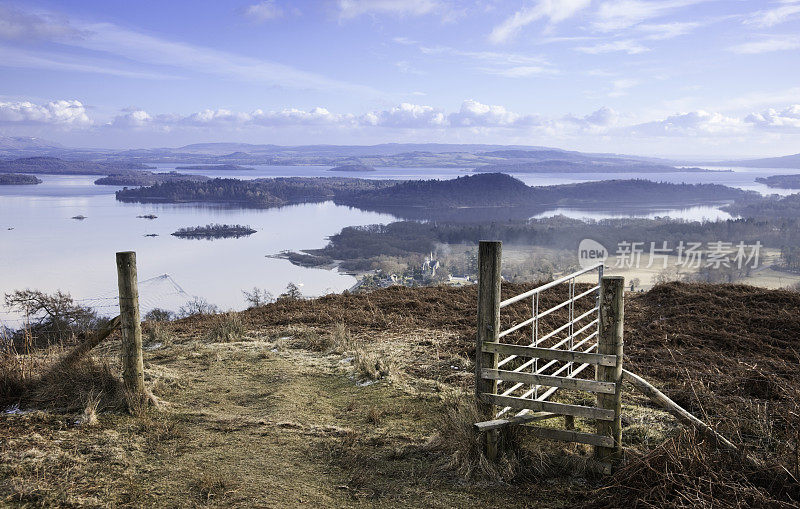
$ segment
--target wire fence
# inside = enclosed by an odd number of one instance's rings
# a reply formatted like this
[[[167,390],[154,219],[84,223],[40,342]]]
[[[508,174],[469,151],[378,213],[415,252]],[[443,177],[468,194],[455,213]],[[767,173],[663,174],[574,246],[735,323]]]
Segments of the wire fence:
[[[181,285],[168,274],[164,274],[144,280],[138,282],[140,311],[142,316],[155,309],[163,309],[175,313],[196,297],[183,290]],[[90,308],[103,317],[112,317],[119,314],[119,303],[118,290],[115,288],[91,297],[72,299],[77,304]],[[12,330],[17,330],[26,326],[26,317],[22,314],[0,306],[0,329],[4,328]]]

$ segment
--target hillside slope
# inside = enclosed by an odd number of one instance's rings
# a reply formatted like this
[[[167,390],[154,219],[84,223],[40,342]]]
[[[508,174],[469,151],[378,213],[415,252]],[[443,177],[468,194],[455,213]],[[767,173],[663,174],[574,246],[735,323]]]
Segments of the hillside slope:
[[[670,283],[626,300],[626,367],[654,382],[671,397],[765,462],[757,471],[688,438],[672,419],[626,389],[624,396],[623,438],[629,465],[610,478],[593,476],[585,470],[587,448],[521,438],[519,455],[504,458],[493,478],[463,469],[466,459],[447,448],[451,435],[462,452],[469,450],[471,415],[459,412],[453,398],[470,398],[474,349],[476,287],[390,288],[364,294],[331,295],[311,300],[284,300],[233,315],[198,316],[159,325],[158,333],[146,333],[146,381],[166,405],[141,417],[101,412],[97,425],[76,425],[77,408],[0,416],[0,500],[15,505],[229,506],[416,507],[587,507],[790,506],[800,498],[800,485],[787,474],[796,468],[799,381],[796,331],[800,329],[800,294],[741,286]],[[531,310],[524,301],[503,311],[504,324],[520,320]],[[566,287],[544,295],[540,305],[548,308],[566,296]],[[99,351],[111,361],[118,355],[114,341]],[[504,298],[531,286],[503,284]]]

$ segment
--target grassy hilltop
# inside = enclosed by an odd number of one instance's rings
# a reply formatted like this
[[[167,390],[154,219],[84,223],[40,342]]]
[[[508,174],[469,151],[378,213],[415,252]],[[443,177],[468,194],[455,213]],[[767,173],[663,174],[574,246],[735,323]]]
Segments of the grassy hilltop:
[[[502,507],[738,506],[791,506],[799,500],[797,451],[800,426],[797,332],[800,328],[800,293],[735,285],[668,283],[627,299],[625,331],[626,367],[655,383],[669,396],[745,449],[760,462],[751,467],[718,451],[627,388],[622,401],[626,466],[610,478],[592,475],[587,447],[540,441],[519,431],[508,439],[520,447],[506,449],[497,465],[487,464],[469,427],[477,417],[469,404],[473,380],[476,287],[390,288],[362,294],[331,295],[311,300],[286,298],[239,313],[195,316],[172,322],[145,323],[145,374],[147,386],[163,404],[134,417],[122,411],[117,368],[118,341],[113,338],[97,348],[92,359],[43,381],[36,378],[55,353],[42,351],[28,357],[5,353],[0,368],[0,409],[14,405],[27,413],[0,414],[0,504],[12,506],[143,506]],[[530,312],[522,302],[503,313],[509,324]],[[541,304],[548,307],[566,296],[566,289],[548,294]],[[532,286],[503,284],[504,298]]]

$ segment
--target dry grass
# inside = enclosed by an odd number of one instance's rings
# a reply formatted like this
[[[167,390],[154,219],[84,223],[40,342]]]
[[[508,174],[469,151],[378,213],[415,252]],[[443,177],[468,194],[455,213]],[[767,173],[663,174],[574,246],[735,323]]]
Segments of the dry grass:
[[[0,408],[12,407],[46,409],[65,411],[82,410],[91,402],[95,410],[120,410],[126,407],[124,393],[119,376],[106,359],[89,356],[82,359],[68,368],[53,369],[54,361],[61,352],[60,348],[36,355],[21,356],[9,351],[0,354]]]
[[[668,284],[626,302],[626,363],[761,461],[762,468],[743,467],[739,459],[721,455],[690,434],[676,434],[675,423],[625,391],[624,432],[627,466],[608,479],[593,476],[589,447],[536,440],[521,427],[501,436],[499,462],[488,463],[472,424],[481,419],[471,401],[475,288],[386,289],[365,295],[342,295],[272,304],[236,315],[248,341],[230,344],[226,330],[210,339],[208,331],[225,322],[223,317],[199,316],[164,325],[174,339],[168,347],[145,352],[148,382],[170,405],[166,411],[133,417],[107,412],[110,391],[100,381],[115,373],[98,358],[78,370],[94,382],[70,380],[80,373],[62,374],[52,383],[73,388],[45,387],[56,399],[41,404],[65,414],[0,416],[0,503],[35,506],[84,505],[170,506],[205,504],[230,506],[267,505],[467,507],[482,506],[704,507],[787,506],[798,502],[798,387],[796,331],[800,329],[800,295],[735,286]],[[44,356],[34,363],[23,356],[2,360],[0,392],[14,402],[33,395],[31,384],[50,360]],[[503,323],[512,323],[531,312],[527,305],[504,310]],[[402,376],[404,383],[353,383],[354,370],[358,380]],[[527,287],[504,285],[504,297]],[[95,425],[74,425],[92,415],[98,419]],[[579,429],[586,432],[591,423],[578,420]]]
[[[560,447],[555,443],[538,440],[529,435],[524,426],[508,427],[498,433],[498,457],[493,463],[485,455],[485,436],[475,432],[474,423],[485,420],[478,411],[473,398],[464,394],[454,393],[444,397],[442,410],[435,416],[434,424],[436,431],[426,445],[426,449],[440,453],[441,468],[455,472],[460,478],[474,482],[502,482],[523,485],[529,482],[544,479],[559,479],[575,477],[597,479],[599,468],[591,458],[588,448],[575,444],[566,444]]]
[[[206,340],[213,343],[226,342],[234,342],[242,340],[246,331],[239,314],[232,312],[215,315],[213,316],[211,325],[206,336]]]
[[[607,487],[596,493],[595,498],[585,506],[592,508],[623,508],[634,507],[640,504],[650,507],[679,508],[714,507],[796,507],[800,499],[800,486],[792,476],[778,465],[758,467],[750,466],[740,458],[715,449],[711,444],[703,441],[691,430],[686,430],[662,443],[649,453],[639,455],[612,476]]]
[[[200,501],[206,503],[223,500],[234,491],[234,483],[228,476],[216,470],[202,472],[199,477],[190,483],[190,487],[197,496]]]
[[[161,322],[153,321],[143,323],[143,343],[145,348],[155,349],[156,348],[167,348],[173,344],[174,336],[166,325]]]

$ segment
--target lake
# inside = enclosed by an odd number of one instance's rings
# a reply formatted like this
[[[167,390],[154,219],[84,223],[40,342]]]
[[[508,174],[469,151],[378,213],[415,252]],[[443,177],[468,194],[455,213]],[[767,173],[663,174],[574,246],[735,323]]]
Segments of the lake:
[[[118,187],[92,185],[97,176],[66,176],[40,175],[44,183],[37,186],[0,186],[0,295],[15,289],[30,288],[51,291],[63,289],[79,299],[98,299],[85,302],[110,313],[115,309],[116,281],[115,251],[136,250],[140,282],[167,273],[187,294],[200,296],[224,309],[241,309],[246,305],[241,291],[256,286],[279,295],[290,281],[298,284],[305,295],[317,295],[344,290],[356,283],[355,277],[329,270],[297,267],[285,260],[266,257],[281,251],[325,247],[327,237],[347,226],[392,222],[394,217],[336,205],[331,202],[299,205],[267,210],[235,209],[208,206],[131,204],[116,202],[113,193]],[[235,239],[195,240],[180,239],[169,235],[180,227],[212,223],[248,224],[259,231],[251,236]],[[176,308],[183,301],[167,279],[155,279],[141,290],[143,312],[152,307]],[[148,214],[158,215],[155,221],[136,217]],[[17,320],[3,310],[0,319]],[[87,216],[85,220],[69,219],[78,215]]]
[[[256,286],[278,296],[290,281],[298,284],[305,295],[312,296],[345,290],[356,282],[354,277],[331,270],[298,267],[282,259],[267,257],[282,251],[324,247],[328,237],[347,226],[386,223],[397,219],[391,215],[367,212],[326,202],[263,210],[241,209],[185,204],[132,204],[116,202],[113,194],[119,187],[93,185],[96,176],[70,176],[40,175],[43,183],[36,186],[0,186],[0,295],[20,288],[69,291],[75,298],[110,315],[116,314],[116,274],[114,252],[132,249],[137,252],[143,313],[156,306],[176,310],[190,296],[200,296],[224,309],[242,309],[246,304],[241,291]],[[326,171],[326,167],[258,166],[254,169],[230,172],[187,170],[178,171],[224,177],[255,178],[286,176],[338,176],[387,179],[451,178],[472,173],[466,168],[380,168],[375,172],[353,174]],[[753,180],[757,176],[796,172],[800,170],[736,169],[732,172],[649,174],[645,178],[667,182],[718,183],[766,193],[788,194],[792,191],[769,189]],[[547,217],[558,213],[581,218],[673,216],[688,219],[725,219],[729,216],[712,205],[672,209],[590,210],[575,208],[551,210],[536,217]],[[250,224],[258,233],[240,239],[195,240],[180,239],[169,235],[180,227],[203,225],[209,223]],[[529,185],[547,185],[617,178],[631,178],[630,174],[577,174],[515,174]],[[19,318],[0,308],[0,319],[11,326],[19,326]],[[172,170],[181,164],[157,164],[159,171]],[[136,217],[149,213],[159,216],[155,221]],[[79,215],[87,216],[85,220],[70,219]]]

